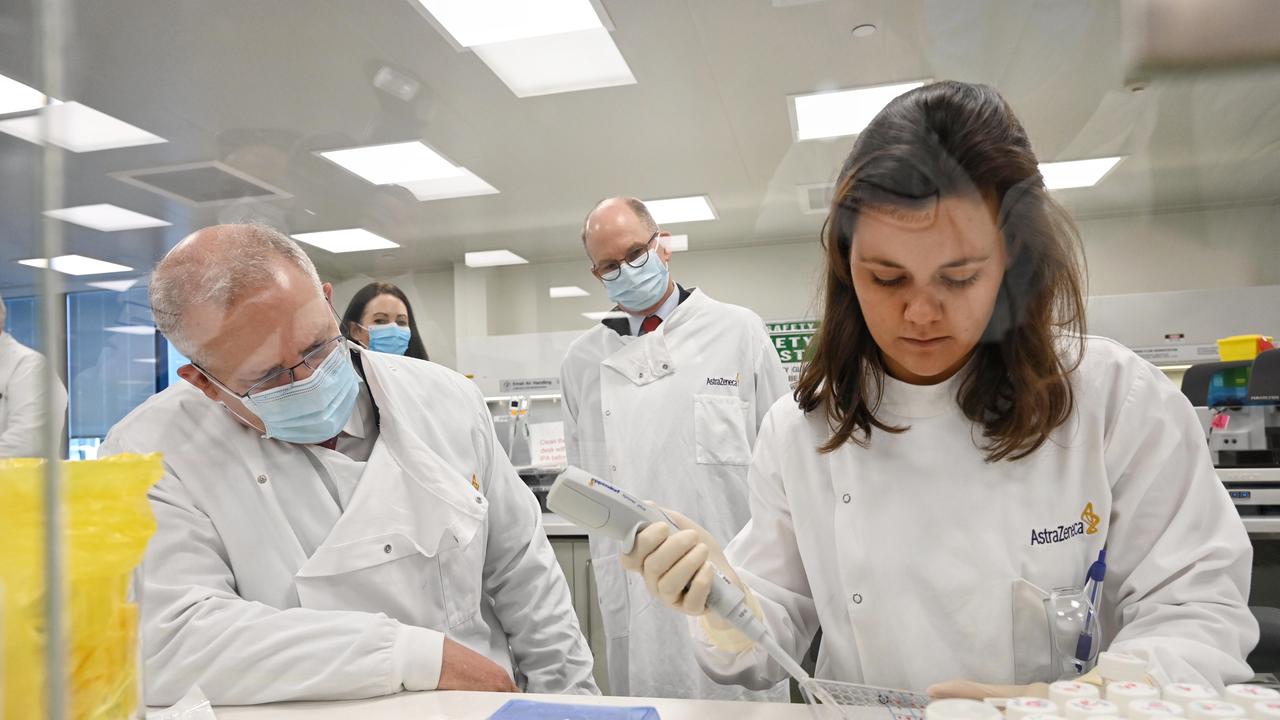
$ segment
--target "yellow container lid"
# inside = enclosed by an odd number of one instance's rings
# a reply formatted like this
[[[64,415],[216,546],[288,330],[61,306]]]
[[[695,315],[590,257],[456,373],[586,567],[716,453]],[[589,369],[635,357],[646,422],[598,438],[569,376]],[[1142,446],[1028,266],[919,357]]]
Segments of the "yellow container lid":
[[[1224,362],[1253,360],[1258,354],[1260,349],[1267,349],[1259,346],[1274,344],[1273,337],[1256,334],[1248,334],[1228,337],[1217,340],[1220,360]]]

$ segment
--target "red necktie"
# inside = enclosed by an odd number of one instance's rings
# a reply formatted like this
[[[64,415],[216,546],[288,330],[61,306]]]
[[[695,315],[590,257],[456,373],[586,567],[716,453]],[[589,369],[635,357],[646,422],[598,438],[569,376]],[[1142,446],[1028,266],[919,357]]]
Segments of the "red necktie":
[[[338,436],[316,444],[327,449],[336,451],[336,447],[338,439]]]
[[[643,320],[640,329],[640,335],[643,335],[653,331],[661,324],[662,318],[655,315],[650,315]]]

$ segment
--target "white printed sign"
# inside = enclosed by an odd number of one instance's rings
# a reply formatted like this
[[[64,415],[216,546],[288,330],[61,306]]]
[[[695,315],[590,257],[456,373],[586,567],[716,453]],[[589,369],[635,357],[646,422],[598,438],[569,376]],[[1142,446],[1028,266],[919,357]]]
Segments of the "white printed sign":
[[[528,425],[528,436],[530,452],[531,465],[537,467],[564,467],[567,463],[563,422],[532,423]]]

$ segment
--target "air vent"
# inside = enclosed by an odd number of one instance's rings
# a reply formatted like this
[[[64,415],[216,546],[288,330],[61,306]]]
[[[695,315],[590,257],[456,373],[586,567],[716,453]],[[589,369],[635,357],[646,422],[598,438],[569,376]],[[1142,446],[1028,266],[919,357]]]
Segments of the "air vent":
[[[833,200],[835,187],[833,183],[822,183],[797,186],[801,211],[805,214],[828,214]]]
[[[114,173],[112,177],[162,196],[194,206],[209,206],[247,200],[265,200],[289,198],[290,194],[263,181],[219,162],[214,161],[143,169]]]

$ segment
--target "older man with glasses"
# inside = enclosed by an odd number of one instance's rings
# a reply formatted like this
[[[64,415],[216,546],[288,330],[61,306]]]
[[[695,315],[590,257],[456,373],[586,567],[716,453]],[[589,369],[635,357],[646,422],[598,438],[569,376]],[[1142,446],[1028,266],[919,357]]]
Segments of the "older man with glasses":
[[[602,283],[618,312],[573,342],[561,366],[568,461],[639,496],[689,515],[724,543],[731,539],[749,519],[747,468],[760,422],[774,402],[789,392],[786,376],[761,319],[748,309],[713,300],[700,290],[683,288],[671,278],[669,234],[660,229],[642,202],[634,198],[614,197],[596,204],[583,224],[582,239],[592,274]],[[697,666],[684,618],[654,605],[649,595],[619,564],[617,541],[592,536],[591,551],[607,641],[609,692],[619,695],[748,700],[786,700],[786,684],[761,692],[716,685]]]
[[[259,226],[217,226],[194,233],[169,252],[153,273],[149,292],[158,328],[192,362],[178,371],[184,381],[149,399],[110,431],[102,452],[162,452],[166,472],[149,496],[159,524],[143,564],[141,632],[147,703],[168,705],[197,684],[215,704],[358,698],[409,690],[470,689],[559,693],[595,693],[591,656],[575,618],[567,585],[543,530],[539,505],[510,464],[494,435],[491,416],[473,382],[436,364],[361,349],[341,337],[328,283],[321,284],[312,263],[292,239]]]

